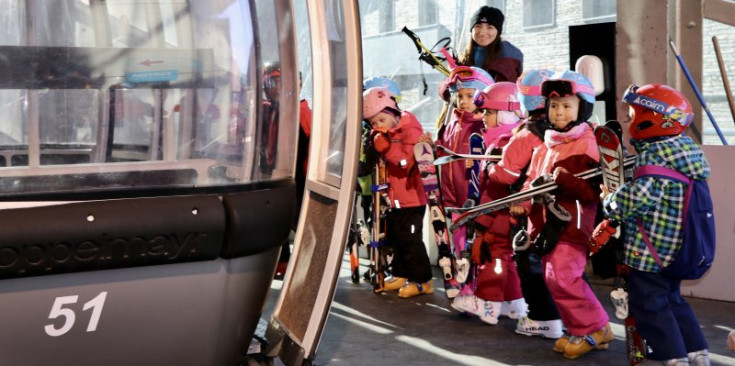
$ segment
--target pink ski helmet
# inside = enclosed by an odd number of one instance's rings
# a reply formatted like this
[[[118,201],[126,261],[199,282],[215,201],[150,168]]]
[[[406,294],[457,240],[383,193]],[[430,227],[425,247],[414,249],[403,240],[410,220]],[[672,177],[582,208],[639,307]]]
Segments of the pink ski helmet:
[[[391,95],[387,88],[375,87],[366,90],[363,94],[363,119],[369,119],[386,109],[395,115],[401,114],[398,110],[397,103],[391,97]]]
[[[498,124],[504,125],[517,124],[522,116],[520,109],[520,104],[517,99],[517,89],[515,83],[509,82],[498,82],[486,87],[483,91],[478,90],[474,96],[474,104],[481,109],[492,109],[498,111]]]

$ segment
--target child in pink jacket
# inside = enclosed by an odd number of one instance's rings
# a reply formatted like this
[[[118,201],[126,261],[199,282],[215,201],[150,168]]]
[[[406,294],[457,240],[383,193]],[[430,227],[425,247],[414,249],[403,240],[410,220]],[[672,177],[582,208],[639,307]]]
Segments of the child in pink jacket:
[[[541,84],[542,95],[547,98],[546,106],[547,116],[552,127],[544,133],[544,142],[534,152],[529,169],[529,178],[546,177],[557,184],[558,188],[549,195],[541,197],[533,204],[511,207],[512,214],[529,212],[529,233],[533,247],[542,257],[542,267],[545,281],[569,334],[555,341],[554,350],[563,354],[566,358],[575,359],[593,349],[606,349],[614,337],[610,327],[608,315],[583,277],[587,256],[587,242],[594,228],[600,189],[588,181],[575,177],[574,174],[599,166],[599,155],[592,127],[587,121],[591,114],[595,99],[593,87],[586,77],[576,72],[565,71],[556,74]]]
[[[457,153],[466,154],[470,152],[469,140],[472,133],[484,133],[484,122],[481,114],[479,114],[473,98],[476,91],[481,90],[495,82],[486,71],[476,67],[459,66],[453,69],[448,79],[443,83],[439,92],[442,97],[451,98],[444,92],[448,89],[455,104],[451,121],[441,126],[435,144],[446,147]],[[461,207],[468,198],[469,171],[464,160],[460,160],[441,166],[440,177],[443,207]],[[452,234],[452,240],[455,258],[460,258],[466,246],[466,238],[464,229],[459,229]],[[460,293],[464,295],[469,295],[473,293],[472,286],[463,286]],[[443,150],[437,148],[437,158],[444,155]]]
[[[553,72],[546,69],[534,69],[526,73],[517,81],[518,97],[522,110],[527,117],[503,148],[501,161],[488,167],[486,176],[489,182],[510,187],[513,193],[521,189],[527,178],[526,172],[535,149],[542,144],[545,133],[550,127],[545,110],[546,99],[541,95],[541,83],[551,77]],[[512,297],[507,297],[501,308],[501,315],[510,314],[521,314],[516,327],[516,333],[531,336],[538,336],[554,339],[561,338],[563,325],[556,307],[545,283],[541,267],[541,257],[527,248],[520,236],[518,246],[514,247],[514,261],[525,303],[519,305],[519,301],[507,302]],[[512,217],[514,229],[511,234],[514,238],[517,230],[525,227],[525,217]],[[518,308],[526,303],[528,312],[524,315]]]

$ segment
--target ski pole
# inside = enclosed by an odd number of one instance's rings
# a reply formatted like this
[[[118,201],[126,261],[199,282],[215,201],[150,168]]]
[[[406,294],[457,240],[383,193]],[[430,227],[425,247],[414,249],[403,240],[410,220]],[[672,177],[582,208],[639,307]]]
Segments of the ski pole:
[[[723,81],[723,83],[728,101],[730,110],[733,117],[733,122],[735,122],[735,103],[730,87],[730,85],[726,70],[720,49],[718,41],[716,36],[712,36],[712,40],[717,58],[720,71]]]
[[[422,43],[420,39],[415,33],[410,31],[405,25],[402,30],[413,42],[417,49],[420,54],[419,59],[425,62],[438,71],[442,73],[446,76],[449,76],[449,71],[445,65]]]
[[[674,40],[669,39],[669,44],[673,51],[680,66],[701,104],[708,116],[723,144],[724,145],[728,145],[727,141],[724,136],[722,132],[716,122],[711,112],[707,106],[705,101],[701,93],[682,58],[677,49],[673,41]]]

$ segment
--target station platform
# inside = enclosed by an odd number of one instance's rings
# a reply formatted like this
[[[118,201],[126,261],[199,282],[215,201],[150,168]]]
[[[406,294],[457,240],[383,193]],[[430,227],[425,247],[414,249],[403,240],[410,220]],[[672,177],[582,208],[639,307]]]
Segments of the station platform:
[[[332,306],[316,356],[314,365],[474,365],[495,366],[518,365],[627,365],[623,322],[614,316],[614,308],[609,299],[609,294],[614,288],[605,281],[590,278],[594,290],[609,314],[616,337],[608,350],[593,351],[575,360],[568,360],[553,351],[554,340],[515,334],[516,320],[501,318],[498,325],[488,325],[477,319],[460,315],[449,306],[450,301],[445,297],[439,267],[434,267],[435,293],[402,300],[395,293],[374,294],[368,283],[353,284],[350,279],[348,257],[345,256]],[[726,341],[728,333],[735,328],[735,303],[691,298],[686,298],[699,319],[710,348],[712,365],[735,365],[735,352],[728,351]],[[256,334],[265,332],[265,325],[280,292],[281,281],[274,281]]]

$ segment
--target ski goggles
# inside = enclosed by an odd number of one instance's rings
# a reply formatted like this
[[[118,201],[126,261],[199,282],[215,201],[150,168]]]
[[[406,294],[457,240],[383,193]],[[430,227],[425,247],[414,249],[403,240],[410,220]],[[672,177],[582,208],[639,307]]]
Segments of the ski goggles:
[[[470,67],[466,66],[456,66],[451,72],[448,78],[449,80],[449,85],[453,85],[459,82],[464,82],[479,81],[488,85],[495,83],[491,78],[486,77],[486,76],[476,72]]]
[[[516,101],[496,101],[490,100],[485,92],[479,90],[475,92],[473,99],[473,103],[479,108],[484,109],[493,109],[501,111],[516,111],[520,109],[520,102]]]
[[[629,104],[639,106],[662,114],[667,118],[678,122],[683,126],[688,126],[693,121],[694,117],[693,113],[687,113],[677,108],[659,100],[642,95],[637,93],[639,86],[631,84],[626,90],[622,97],[623,101]]]
[[[594,90],[592,87],[576,83],[569,80],[546,80],[541,85],[541,95],[547,98],[558,97],[564,97],[577,94],[578,93],[585,93],[594,96],[595,94]]]
[[[523,95],[530,96],[541,96],[541,86],[539,85],[524,85],[521,83],[521,79],[518,79],[517,84],[516,82],[517,86],[518,93]]]

